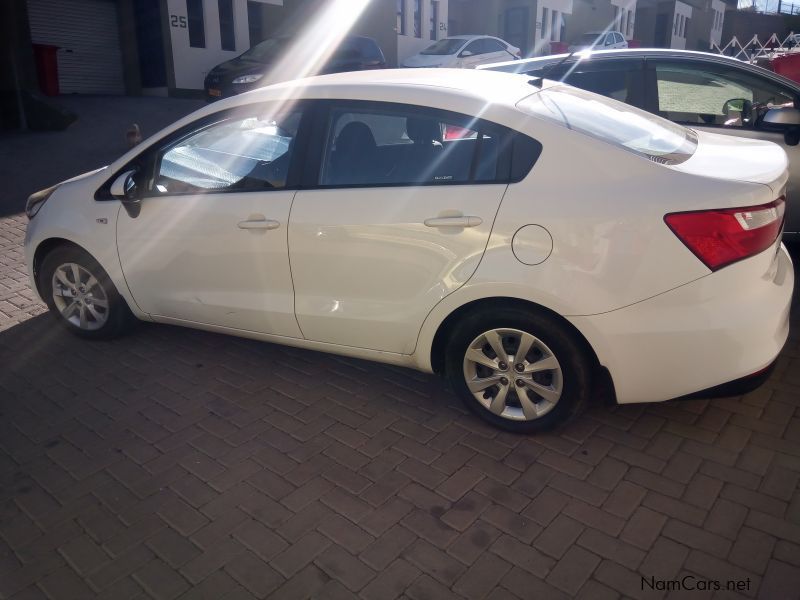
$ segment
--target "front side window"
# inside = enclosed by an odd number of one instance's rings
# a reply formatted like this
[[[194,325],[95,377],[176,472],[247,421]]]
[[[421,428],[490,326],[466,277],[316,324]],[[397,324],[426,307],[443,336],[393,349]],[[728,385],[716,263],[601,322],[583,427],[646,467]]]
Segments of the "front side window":
[[[480,122],[471,117],[416,107],[372,106],[367,107],[347,106],[333,108],[330,113],[319,183],[324,186],[370,186],[452,184],[480,181],[495,181],[498,177],[498,167],[505,137],[498,127]]]
[[[154,195],[163,195],[233,191],[262,191],[286,187],[293,142],[302,116],[299,111],[270,111],[266,109],[251,109],[246,112],[209,125],[180,139],[162,151],[156,163],[150,191]]]
[[[566,128],[598,139],[661,163],[672,164],[683,162],[691,157],[697,146],[696,135],[688,129],[629,105],[569,86],[557,85],[523,99],[518,105],[520,109],[534,116],[550,121]]]
[[[483,40],[479,39],[473,41],[468,45],[465,48],[463,52],[470,52],[474,55],[479,55],[484,52],[483,45]]]
[[[777,84],[734,67],[663,62],[655,65],[659,114],[672,121],[689,124],[729,127],[751,127],[760,111],[777,106],[794,106],[794,98],[790,91]]]

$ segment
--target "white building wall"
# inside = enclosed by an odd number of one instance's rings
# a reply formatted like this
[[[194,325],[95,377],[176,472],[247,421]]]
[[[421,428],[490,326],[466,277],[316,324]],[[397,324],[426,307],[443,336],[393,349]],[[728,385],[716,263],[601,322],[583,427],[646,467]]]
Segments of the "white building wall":
[[[572,14],[573,4],[572,0],[541,0],[537,3],[536,24],[534,35],[534,55],[543,55],[550,54],[550,42],[555,41],[561,41],[560,36],[560,22],[562,17],[565,18]],[[552,27],[554,10],[557,14],[557,26],[554,31]],[[545,20],[545,11],[546,13],[546,23]]]
[[[692,6],[679,1],[675,2],[674,19],[672,25],[672,32],[670,48],[675,49],[685,49],[686,45],[686,37],[685,37],[687,22],[692,17]]]
[[[709,39],[711,44],[719,46],[721,45],[722,34],[726,5],[722,0],[711,0],[711,9],[716,12],[713,20]]]
[[[438,0],[438,17],[436,37],[432,38],[430,34],[430,21],[432,9],[431,0],[421,0],[421,37],[415,37],[414,32],[414,0],[398,0],[405,3],[405,35],[401,34],[398,28],[398,49],[397,64],[401,65],[404,60],[431,45],[435,40],[447,37],[448,11],[448,0]]]
[[[617,7],[618,11],[616,21],[612,29],[621,32],[625,38],[629,40],[633,37],[635,22],[635,17],[637,2],[636,0],[610,0],[611,5]]]
[[[203,0],[205,36],[205,48],[194,48],[189,45],[189,28],[179,26],[180,19],[172,19],[173,15],[188,20],[186,0],[167,0],[169,16],[167,24],[170,34],[175,82],[175,87],[179,89],[202,89],[205,76],[214,66],[237,56],[249,48],[249,32],[247,6],[247,0],[233,0],[234,24],[236,47],[234,51],[221,50],[218,0]],[[283,5],[283,0],[256,0],[269,4]]]

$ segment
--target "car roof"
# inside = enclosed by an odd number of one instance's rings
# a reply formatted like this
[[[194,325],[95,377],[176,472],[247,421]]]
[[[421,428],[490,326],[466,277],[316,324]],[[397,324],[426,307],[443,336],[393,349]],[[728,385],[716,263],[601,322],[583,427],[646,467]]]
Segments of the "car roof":
[[[736,64],[748,64],[736,58],[724,55],[698,51],[654,48],[623,48],[625,49],[589,50],[573,53],[575,57],[584,60],[590,60],[594,58],[631,57],[645,58],[649,56],[663,58],[675,57],[680,58],[695,57],[707,60],[730,61]],[[512,61],[508,61],[478,66],[479,69],[489,69],[509,65],[517,66],[524,70],[525,65],[543,65],[565,59],[570,56],[569,52],[562,54],[528,58]]]
[[[498,71],[478,71],[473,69],[427,68],[410,69],[386,69],[337,73],[283,82],[249,91],[214,103],[200,110],[194,118],[223,109],[231,109],[256,102],[281,102],[317,99],[344,99],[437,106],[445,110],[458,110],[453,103],[463,105],[468,114],[492,114],[495,110],[512,109],[522,99],[558,83]]]
[[[725,65],[733,66],[792,88],[796,93],[800,93],[800,83],[787,78],[760,66],[749,63],[730,56],[706,52],[656,48],[641,48],[629,49],[591,50],[572,53],[576,60],[586,61],[594,59],[633,58],[658,58],[693,59]],[[548,66],[570,58],[571,54],[560,54],[482,65],[477,66],[476,70],[498,70],[513,73],[523,74],[538,67]]]
[[[490,38],[494,36],[482,35],[474,34],[476,35],[450,35],[442,39],[452,39],[469,40],[483,38]]]

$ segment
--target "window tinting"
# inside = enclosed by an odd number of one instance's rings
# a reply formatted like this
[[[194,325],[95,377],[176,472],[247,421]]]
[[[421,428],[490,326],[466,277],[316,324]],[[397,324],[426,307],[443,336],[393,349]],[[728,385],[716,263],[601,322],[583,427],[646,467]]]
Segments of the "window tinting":
[[[157,164],[151,192],[157,195],[227,191],[258,191],[285,188],[292,146],[300,120],[300,113],[295,111],[276,113],[252,111],[211,125],[185,137],[163,151]]]
[[[751,127],[759,111],[774,106],[794,106],[794,99],[790,91],[775,83],[735,68],[723,66],[665,62],[656,65],[656,71],[659,114],[673,121],[690,124],[713,125],[728,127]]]
[[[205,48],[205,28],[203,8],[203,4],[202,0],[186,0],[187,8],[187,14],[188,28],[190,47]]]
[[[506,46],[497,40],[487,38],[483,40],[484,42],[485,52],[490,53],[506,50]]]
[[[465,47],[462,53],[468,51],[475,55],[483,54],[484,52],[483,39],[479,39],[472,42]]]
[[[375,186],[409,184],[419,185],[465,183],[472,181],[491,182],[508,179],[508,173],[498,168],[506,137],[502,128],[477,123],[473,118],[433,110],[413,108],[355,108],[344,107],[332,109],[327,128],[327,136],[320,177],[320,185],[370,185]]]
[[[222,50],[232,51],[236,50],[235,35],[234,17],[232,0],[218,0],[219,20],[220,27],[221,45]]]

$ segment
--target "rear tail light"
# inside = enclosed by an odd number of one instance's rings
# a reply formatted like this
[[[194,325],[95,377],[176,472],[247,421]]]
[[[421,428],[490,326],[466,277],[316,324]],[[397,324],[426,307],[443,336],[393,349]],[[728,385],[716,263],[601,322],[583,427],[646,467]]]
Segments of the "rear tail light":
[[[768,204],[743,208],[719,209],[667,214],[664,218],[665,222],[680,240],[713,272],[732,263],[755,255],[770,247],[782,232],[785,207],[785,196]]]

